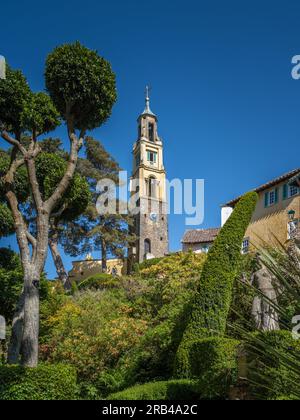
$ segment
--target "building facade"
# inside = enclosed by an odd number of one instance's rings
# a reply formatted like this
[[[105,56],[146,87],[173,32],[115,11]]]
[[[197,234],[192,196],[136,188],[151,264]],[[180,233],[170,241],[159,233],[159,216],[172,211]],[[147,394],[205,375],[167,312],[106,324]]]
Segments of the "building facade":
[[[72,262],[73,267],[69,273],[69,277],[72,282],[76,282],[78,284],[90,277],[102,273],[102,260],[94,259],[88,255],[85,260],[77,261]],[[107,259],[107,269],[106,273],[117,276],[121,276],[127,274],[127,260],[119,259]]]
[[[246,234],[243,244],[243,252],[246,253],[257,247],[270,246],[278,246],[278,241],[282,244],[287,244],[295,230],[300,224],[300,169],[296,169],[261,186],[255,189],[259,196],[259,200]],[[224,225],[231,214],[240,197],[222,206],[222,225]]]
[[[158,133],[158,120],[156,115],[151,111],[150,106],[149,91],[147,87],[146,98],[146,106],[144,112],[138,117],[138,139],[135,143],[133,149],[133,168],[131,182],[131,193],[137,206],[137,211],[135,215],[135,233],[138,239],[135,246],[129,250],[129,257],[132,261],[141,263],[145,260],[164,256],[169,252],[168,222],[166,192],[166,172],[164,164],[163,142]]]
[[[213,244],[216,238],[220,231],[220,228],[213,228],[211,229],[202,229],[190,230],[186,231],[184,236],[182,240],[182,248],[183,252],[193,251],[195,253],[207,253]]]

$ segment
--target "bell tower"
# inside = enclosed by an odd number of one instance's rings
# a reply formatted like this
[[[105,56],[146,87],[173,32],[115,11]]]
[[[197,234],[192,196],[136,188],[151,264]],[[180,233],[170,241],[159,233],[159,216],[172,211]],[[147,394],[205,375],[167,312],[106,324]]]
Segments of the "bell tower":
[[[133,147],[133,171],[131,181],[131,192],[138,197],[139,212],[135,217],[135,233],[138,238],[135,248],[131,250],[130,254],[134,261],[139,263],[152,258],[162,257],[169,252],[168,227],[168,221],[166,195],[166,173],[164,165],[163,152],[163,144],[161,139],[158,134],[158,120],[156,115],[151,111],[150,106],[149,89],[147,86],[146,91],[146,104],[144,112],[138,117],[138,138]]]

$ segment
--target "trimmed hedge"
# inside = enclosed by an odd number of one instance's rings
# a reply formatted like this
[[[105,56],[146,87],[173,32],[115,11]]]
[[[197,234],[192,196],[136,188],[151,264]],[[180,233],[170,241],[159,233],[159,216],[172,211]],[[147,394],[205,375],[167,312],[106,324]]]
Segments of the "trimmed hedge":
[[[230,386],[237,384],[238,374],[238,349],[240,342],[233,340],[214,337],[193,342],[188,349],[190,370],[189,373],[190,379],[182,379],[147,383],[129,388],[122,392],[110,395],[107,399],[118,400],[187,400],[191,399],[208,400],[223,400],[228,397]]]
[[[250,222],[258,200],[258,195],[254,192],[250,192],[240,199],[229,219],[222,229],[209,252],[208,257],[204,265],[200,280],[198,289],[195,296],[187,326],[182,342],[177,352],[175,364],[175,373],[177,377],[188,378],[191,370],[189,363],[190,359],[187,349],[192,347],[192,342],[213,336],[224,336],[226,329],[226,324],[232,300],[232,292],[234,280],[237,276],[241,255],[241,246],[248,226]]]
[[[241,342],[230,339],[213,337],[190,342],[186,348],[186,353],[188,356],[187,365],[190,369],[185,372],[190,379],[198,379],[198,388],[202,399],[227,399],[230,387],[236,384],[238,379],[238,349]]]
[[[26,368],[18,366],[0,366],[0,400],[76,400],[78,397],[77,376],[74,368],[63,364],[59,365],[40,364],[37,368]]]
[[[188,400],[199,399],[199,393],[198,388],[197,381],[183,380],[171,380],[169,381],[165,381],[148,383],[143,385],[139,385],[129,388],[122,392],[116,393],[111,395],[106,399],[111,400]]]
[[[248,377],[250,384],[250,391],[252,396],[257,399],[264,400],[300,400],[300,394],[299,386],[300,376],[300,341],[294,340],[291,332],[287,331],[273,331],[271,332],[259,332],[253,333],[246,338],[245,349],[247,353],[248,371]]]

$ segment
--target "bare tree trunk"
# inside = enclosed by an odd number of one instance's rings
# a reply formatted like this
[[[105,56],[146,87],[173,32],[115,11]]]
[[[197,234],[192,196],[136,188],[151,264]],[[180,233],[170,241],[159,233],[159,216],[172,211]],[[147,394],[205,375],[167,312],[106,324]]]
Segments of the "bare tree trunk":
[[[102,260],[102,271],[105,273],[107,273],[107,249],[105,241],[102,238],[101,242],[101,246]]]
[[[8,364],[18,364],[20,355],[22,340],[23,336],[24,318],[24,302],[25,300],[24,295],[24,291],[22,291],[13,319],[12,326],[12,332],[8,350]]]
[[[24,293],[25,300],[24,307],[24,327],[21,351],[22,358],[21,362],[23,366],[30,367],[36,367],[38,363],[39,345],[39,296],[40,274],[34,270],[29,270],[29,272],[25,273],[24,284],[25,282]]]
[[[53,236],[49,238],[49,245],[52,256],[56,269],[58,277],[61,282],[66,290],[71,290],[71,282],[70,282],[68,274],[65,268],[59,251],[57,238],[55,234]]]

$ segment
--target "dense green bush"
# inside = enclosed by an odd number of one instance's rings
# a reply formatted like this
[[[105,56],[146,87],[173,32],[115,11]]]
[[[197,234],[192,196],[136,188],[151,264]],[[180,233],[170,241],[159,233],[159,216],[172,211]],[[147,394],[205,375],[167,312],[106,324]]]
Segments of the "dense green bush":
[[[0,366],[0,400],[74,400],[78,398],[78,391],[76,373],[75,369],[66,365],[54,365],[40,364],[38,368],[25,368],[18,366]]]
[[[197,381],[183,380],[172,380],[168,381],[165,381],[148,383],[143,385],[138,385],[128,389],[122,392],[113,394],[108,397],[108,400],[192,400],[199,399],[199,392],[198,388]]]
[[[248,375],[250,386],[250,390],[253,397],[257,399],[268,400],[284,399],[299,400],[300,396],[299,385],[300,362],[299,358],[300,346],[300,341],[294,340],[290,331],[273,331],[271,332],[258,332],[250,334],[246,339],[245,345],[248,361]]]
[[[51,305],[42,302],[41,309],[42,315],[41,324],[41,336],[40,355],[43,360],[54,364],[68,362],[68,364],[74,366],[78,373],[78,380],[83,383],[86,390],[88,383],[102,392],[104,380],[99,378],[107,371],[115,368],[120,359],[133,348],[137,346],[148,327],[147,321],[132,315],[133,309],[127,299],[124,291],[114,289],[100,291],[88,290],[61,299],[61,304],[54,300]]]
[[[78,284],[78,290],[83,290],[90,289],[101,290],[114,288],[118,288],[120,285],[120,280],[117,278],[109,274],[103,273],[101,274],[97,274],[89,277]]]
[[[197,276],[206,258],[204,255],[180,254],[165,258],[156,265],[142,270],[139,276],[116,278],[107,275],[91,276],[97,280],[84,282],[72,297],[56,292],[51,294],[47,300],[41,303],[41,323],[40,352],[42,359],[54,363],[60,363],[67,359],[70,364],[76,367],[83,395],[89,398],[98,394],[103,397],[140,383],[167,380],[173,375],[174,358],[184,330],[185,312],[189,306],[197,284]]]
[[[190,342],[186,353],[189,358],[187,364],[190,370],[186,372],[190,379],[198,379],[198,388],[202,399],[225,399],[228,395],[229,390],[232,385],[236,384],[238,376],[238,351],[239,341],[223,338],[212,337],[201,340]]]
[[[250,222],[257,203],[258,197],[256,193],[252,192],[245,195],[237,204],[231,216],[219,234],[213,246],[210,250],[201,275],[198,289],[195,295],[187,328],[177,353],[175,368],[176,375],[183,378],[188,377],[190,370],[189,362],[190,358],[187,352],[187,348],[191,348],[191,343],[207,337],[213,336],[224,335],[232,299],[233,284],[240,266],[241,252],[241,245],[247,228]]]
[[[151,267],[158,264],[164,258],[156,258],[148,260],[147,260],[138,265],[139,266],[135,268],[139,270],[143,270]]]
[[[126,390],[109,396],[108,399],[149,400],[155,399],[168,400],[185,399],[222,400],[228,397],[230,387],[237,383],[238,373],[238,348],[240,344],[239,341],[214,337],[197,341],[191,343],[188,353],[190,357],[189,364],[191,368],[189,373],[190,379],[182,379],[166,381],[152,382],[126,389]],[[161,366],[162,371],[164,366]]]

